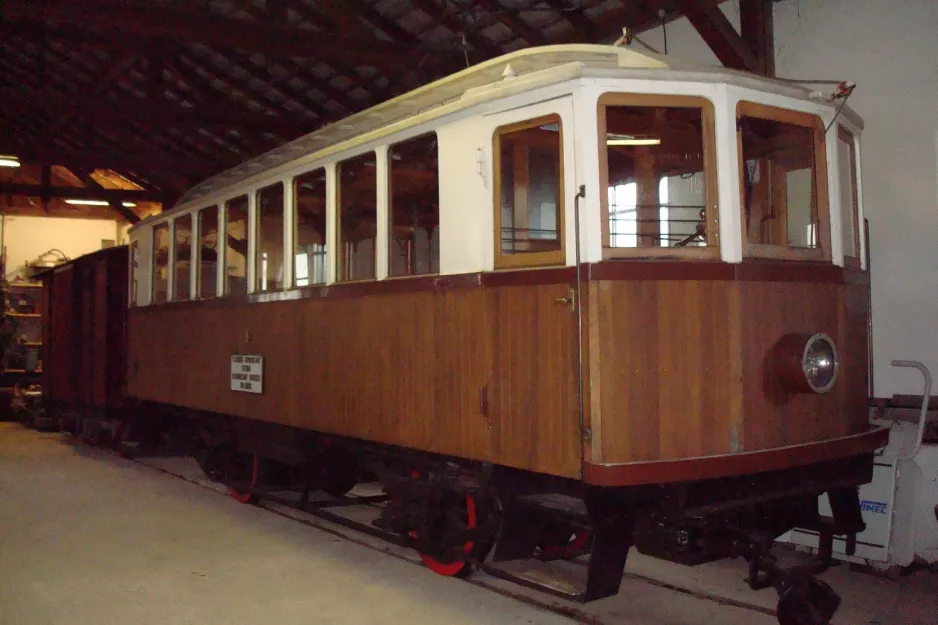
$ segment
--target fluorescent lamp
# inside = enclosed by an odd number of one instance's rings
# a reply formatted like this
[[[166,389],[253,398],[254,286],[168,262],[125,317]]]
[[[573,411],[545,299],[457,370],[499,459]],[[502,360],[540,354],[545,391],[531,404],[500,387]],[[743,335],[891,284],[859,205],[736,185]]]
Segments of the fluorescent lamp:
[[[0,156],[0,167],[18,168],[22,165],[16,157]]]
[[[100,206],[110,206],[109,202],[101,200],[85,199],[66,199],[65,202],[71,205]],[[123,207],[134,207],[137,205],[132,202],[122,202]]]
[[[638,137],[629,135],[611,134],[607,134],[607,146],[645,146],[660,145],[661,141],[660,138],[652,137]]]

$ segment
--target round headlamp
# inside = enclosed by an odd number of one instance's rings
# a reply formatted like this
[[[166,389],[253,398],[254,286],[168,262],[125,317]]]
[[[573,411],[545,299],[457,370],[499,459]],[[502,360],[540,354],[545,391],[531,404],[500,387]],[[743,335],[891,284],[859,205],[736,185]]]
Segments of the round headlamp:
[[[832,339],[825,334],[820,333],[812,335],[789,335],[783,338],[778,345],[780,360],[780,376],[793,392],[812,392],[820,394],[828,392],[836,383],[839,367],[837,351]]]

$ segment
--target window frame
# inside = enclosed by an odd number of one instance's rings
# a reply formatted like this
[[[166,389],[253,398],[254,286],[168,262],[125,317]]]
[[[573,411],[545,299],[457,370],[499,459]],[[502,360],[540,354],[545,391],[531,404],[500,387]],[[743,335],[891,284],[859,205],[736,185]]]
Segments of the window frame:
[[[379,233],[382,217],[379,205],[382,181],[378,173],[379,147],[338,158],[334,161],[335,195],[336,248],[331,256],[336,266],[335,283],[375,282],[380,280],[378,269]],[[371,277],[360,278],[354,277],[348,279],[349,263],[345,257],[342,215],[342,196],[343,192],[342,177],[342,165],[370,155],[374,158],[375,202],[375,233],[373,241],[372,266],[373,273]],[[329,253],[327,244],[327,258]]]
[[[600,199],[600,214],[602,234],[602,260],[617,258],[668,257],[720,258],[719,202],[714,103],[704,96],[653,94],[636,94],[620,92],[605,92],[599,96],[597,103],[597,134],[599,157]],[[610,246],[609,207],[608,191],[609,183],[608,160],[608,147],[606,143],[606,110],[607,106],[659,107],[664,108],[693,108],[701,110],[702,128],[703,162],[706,202],[707,245],[697,247],[641,247],[627,248]]]
[[[818,115],[774,106],[747,100],[739,100],[736,105],[737,139],[737,161],[739,180],[740,229],[743,257],[826,262],[831,262],[831,240],[830,225],[831,217],[826,143],[824,123]],[[788,246],[754,243],[749,242],[746,224],[744,157],[740,121],[742,117],[750,117],[801,126],[812,131],[814,142],[814,188],[818,225],[818,245],[814,248],[793,248]]]
[[[219,203],[219,236],[224,242],[219,270],[221,274],[220,282],[222,287],[216,297],[245,297],[251,293],[250,287],[251,283],[249,279],[252,254],[251,242],[253,238],[251,230],[251,201],[252,193],[246,192],[228,197]],[[229,277],[227,271],[229,240],[229,234],[228,230],[230,222],[229,215],[231,203],[245,199],[245,240],[246,251],[245,256],[245,289],[243,293],[231,294],[229,286]]]
[[[134,308],[140,306],[138,301],[139,297],[139,273],[140,265],[139,261],[140,253],[140,240],[135,238],[131,240],[128,249],[128,273],[129,277],[128,290],[128,308]]]
[[[419,134],[388,143],[385,156],[387,171],[387,216],[388,264],[387,279],[405,279],[417,277],[439,275],[441,250],[439,249],[441,200],[439,135],[435,128]],[[429,271],[421,273],[417,272],[404,275],[394,275],[392,251],[395,242],[394,231],[394,214],[393,151],[396,146],[431,136],[436,139],[437,211],[437,225],[436,229],[437,255],[435,259],[431,256],[428,260]],[[437,265],[434,267],[434,259]]]
[[[168,301],[171,303],[190,301],[192,299],[192,242],[195,232],[195,226],[193,218],[193,213],[190,211],[184,211],[173,216],[171,222],[171,245],[172,249],[171,256],[171,274],[170,279],[172,284],[168,291],[172,295]],[[177,222],[189,218],[190,254],[189,279],[188,292],[185,298],[180,298],[177,286],[177,263],[179,262],[178,255]]]
[[[566,222],[565,158],[565,150],[563,121],[560,113],[550,113],[537,117],[499,126],[493,132],[492,144],[493,166],[494,262],[494,269],[514,269],[528,267],[566,265],[567,252],[565,227]],[[559,249],[549,251],[514,254],[506,254],[502,253],[501,158],[501,136],[551,123],[558,123],[559,153],[559,194],[557,210],[559,218],[558,229],[558,239]]]
[[[149,289],[150,293],[150,305],[164,305],[172,301],[170,290],[170,270],[172,261],[173,237],[173,225],[171,220],[167,219],[156,223],[152,226],[150,236],[151,248],[150,281]],[[158,261],[158,256],[157,231],[164,226],[168,235],[167,248],[167,260],[166,267],[167,271],[166,286],[166,293],[164,301],[158,302],[156,298],[156,294]]]
[[[218,277],[221,266],[222,256],[220,249],[223,245],[224,240],[221,235],[220,229],[221,223],[221,210],[218,204],[212,204],[201,208],[195,211],[194,233],[198,235],[198,243],[195,256],[196,278],[194,282],[194,292],[191,299],[196,300],[213,299],[220,296],[218,291],[219,281]],[[216,260],[215,283],[213,287],[213,295],[202,296],[203,285],[202,266],[204,249],[202,243],[202,239],[204,235],[202,225],[202,217],[205,212],[213,209],[215,210],[216,232]]]
[[[288,217],[287,205],[287,184],[282,180],[278,180],[257,188],[253,190],[255,216],[252,227],[249,223],[249,229],[252,230],[254,245],[249,245],[249,252],[252,256],[255,269],[253,278],[249,284],[249,293],[276,293],[293,287],[286,284],[286,266],[287,260],[285,253],[288,247],[286,237],[286,221]],[[281,273],[283,277],[278,288],[261,288],[261,281],[263,277],[262,266],[262,231],[261,224],[262,220],[261,205],[260,201],[262,193],[278,186],[280,187],[281,199],[280,205],[281,225],[280,231],[281,253]]]
[[[332,252],[328,243],[329,237],[329,227],[331,208],[329,200],[330,170],[325,163],[296,174],[289,181],[293,190],[292,217],[290,226],[292,230],[290,262],[292,265],[291,284],[284,289],[290,289],[326,286],[329,282],[329,267],[333,261]],[[299,212],[300,208],[299,201],[300,196],[299,187],[299,181],[302,177],[322,170],[324,186],[323,192],[324,202],[324,221],[323,246],[325,250],[323,261],[325,263],[323,281],[314,283],[308,281],[306,285],[297,285],[297,258],[299,247]]]
[[[851,163],[850,172],[851,178],[853,225],[853,235],[855,255],[849,255],[842,250],[845,268],[860,269],[862,265],[861,258],[861,241],[859,215],[858,177],[857,164],[856,135],[850,130],[842,125],[838,124],[838,141],[844,141],[849,147]],[[845,228],[845,224],[841,223],[841,229]],[[838,170],[838,185],[840,183]]]

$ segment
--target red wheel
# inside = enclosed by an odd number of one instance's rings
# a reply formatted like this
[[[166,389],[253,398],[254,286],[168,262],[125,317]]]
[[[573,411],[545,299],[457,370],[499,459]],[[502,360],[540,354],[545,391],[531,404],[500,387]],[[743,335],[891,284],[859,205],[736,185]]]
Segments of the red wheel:
[[[463,577],[469,575],[472,571],[470,564],[466,559],[454,559],[450,561],[443,561],[423,553],[419,553],[421,558],[427,568],[440,575],[450,577]],[[466,494],[467,529],[471,529],[477,526],[476,504],[472,495]],[[463,553],[467,556],[471,555],[474,545],[474,541],[467,541],[462,548]],[[410,536],[417,538],[417,532],[413,531]]]
[[[582,554],[587,548],[592,537],[590,529],[580,529],[575,531],[567,532],[567,541],[565,544],[562,540],[555,542],[548,542],[544,539],[540,546],[541,555],[543,559],[551,560],[562,559],[570,559]]]
[[[451,560],[443,560],[427,554],[418,552],[426,567],[439,575],[450,577],[466,577],[472,572],[472,568],[468,560],[464,558],[455,558]],[[471,529],[476,527],[478,522],[475,498],[467,493],[465,497],[466,514],[465,529]],[[462,547],[462,552],[467,556],[471,555],[475,546],[474,541],[467,541]],[[411,472],[411,477],[420,478],[420,474],[417,470]],[[418,539],[418,531],[411,531],[410,536]]]
[[[230,486],[229,487],[229,493],[234,499],[240,503],[247,504],[258,502],[258,496],[248,491],[242,491]],[[252,471],[251,481],[250,483],[252,487],[256,485],[258,476],[258,467],[259,463],[257,454],[253,454]]]

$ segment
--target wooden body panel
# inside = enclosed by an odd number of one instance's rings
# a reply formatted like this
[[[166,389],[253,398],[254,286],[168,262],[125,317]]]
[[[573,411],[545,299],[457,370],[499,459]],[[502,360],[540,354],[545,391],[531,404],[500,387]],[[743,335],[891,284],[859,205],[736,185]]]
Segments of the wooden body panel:
[[[65,407],[88,409],[116,408],[122,404],[126,369],[124,355],[126,342],[125,329],[127,314],[127,247],[115,247],[84,256],[56,269],[45,281],[46,296],[50,299],[49,314],[44,321],[44,332],[50,339],[43,359],[48,383],[43,387],[46,397]]]
[[[130,312],[128,394],[137,398],[240,416],[576,478],[582,471],[575,368],[575,314],[555,300],[569,294],[567,282],[541,285],[444,289],[346,297],[310,298],[247,304],[220,300],[134,309]],[[229,356],[237,353],[262,355],[265,359],[263,395],[230,391]]]
[[[589,461],[606,464],[678,460],[781,448],[854,435],[868,430],[867,402],[868,326],[867,285],[829,281],[770,281],[738,277],[702,280],[598,280],[590,284],[590,320],[593,444]],[[838,381],[829,394],[793,394],[784,388],[774,366],[773,348],[784,335],[794,333],[811,335],[819,332],[831,336],[839,353],[840,369]]]

